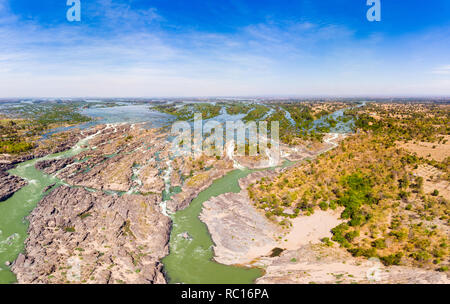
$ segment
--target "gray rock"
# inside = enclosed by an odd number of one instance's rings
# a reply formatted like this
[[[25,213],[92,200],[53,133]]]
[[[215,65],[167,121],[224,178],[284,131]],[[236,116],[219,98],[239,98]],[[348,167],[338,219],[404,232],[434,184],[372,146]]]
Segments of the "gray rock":
[[[141,196],[137,195],[109,195],[102,192],[90,192],[82,188],[73,188],[61,186],[41,200],[28,218],[30,222],[29,235],[25,243],[26,255],[20,254],[12,268],[19,283],[63,283],[70,282],[109,283],[166,283],[159,260],[168,254],[168,248],[171,220],[159,211],[160,195]]]
[[[0,171],[0,202],[5,200],[12,196],[15,192],[19,190],[26,185],[27,185],[27,182],[21,178],[16,176],[11,175],[8,173],[4,171]]]

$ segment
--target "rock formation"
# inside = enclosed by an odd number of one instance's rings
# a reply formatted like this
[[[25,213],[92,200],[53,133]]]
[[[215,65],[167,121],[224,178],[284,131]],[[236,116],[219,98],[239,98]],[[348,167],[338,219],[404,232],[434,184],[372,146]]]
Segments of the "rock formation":
[[[135,195],[109,195],[100,191],[91,192],[84,189],[61,186],[42,200],[28,218],[30,222],[25,248],[25,254],[21,254],[11,268],[16,275],[19,283],[68,283],[166,283],[159,260],[167,254],[171,221],[159,211],[158,205],[160,197],[156,195],[139,196]]]
[[[13,194],[27,184],[27,182],[21,178],[14,176],[11,175],[5,171],[0,171],[0,202],[5,200],[12,196]]]

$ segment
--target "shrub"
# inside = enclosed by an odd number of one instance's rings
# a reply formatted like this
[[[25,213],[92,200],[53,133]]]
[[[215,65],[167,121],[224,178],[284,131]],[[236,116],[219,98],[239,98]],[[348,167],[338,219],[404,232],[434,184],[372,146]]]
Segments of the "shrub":
[[[70,232],[71,233],[75,232],[75,228],[73,227],[65,227],[64,230],[66,232]]]
[[[378,249],[383,249],[387,247],[386,244],[385,239],[378,239],[373,242],[372,241],[372,246]]]
[[[333,245],[332,241],[327,237],[325,237],[321,239],[321,243],[322,242],[326,245],[330,247]]]
[[[403,257],[403,253],[399,252],[400,253],[392,254],[387,256],[381,257],[381,260],[383,264],[387,266],[392,265],[399,265],[402,257]]]
[[[352,255],[356,257],[363,256],[367,258],[373,257],[377,257],[377,253],[375,248],[363,249],[365,248],[353,248],[348,250]]]
[[[276,257],[280,255],[284,250],[284,249],[277,247],[275,248],[273,248],[271,253],[270,257]]]
[[[325,211],[328,210],[329,207],[327,203],[323,201],[319,204],[319,206],[320,208]]]

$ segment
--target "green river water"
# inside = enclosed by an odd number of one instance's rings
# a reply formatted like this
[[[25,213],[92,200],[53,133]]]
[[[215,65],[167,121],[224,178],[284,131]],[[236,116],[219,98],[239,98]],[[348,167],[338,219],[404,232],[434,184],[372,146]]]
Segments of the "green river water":
[[[201,211],[203,203],[212,197],[231,192],[237,193],[241,190],[238,183],[239,179],[244,177],[253,172],[252,170],[234,170],[223,177],[213,182],[211,186],[199,194],[191,203],[188,208],[180,211],[173,215],[173,228],[171,233],[170,246],[170,254],[162,260],[166,272],[169,278],[170,283],[214,284],[223,283],[251,283],[257,278],[262,275],[262,271],[255,268],[251,269],[229,266],[217,263],[212,260],[213,252],[211,247],[213,243],[207,229],[207,227],[198,217]],[[180,235],[186,231],[193,240],[187,240]]]
[[[43,173],[35,168],[35,163],[41,160],[59,157],[69,157],[77,154],[83,150],[79,147],[87,140],[82,140],[73,148],[67,151],[61,153],[55,154],[21,163],[15,168],[9,171],[11,174],[22,177],[28,181],[28,185],[19,190],[11,197],[5,201],[0,202],[0,284],[11,283],[16,282],[16,277],[4,263],[8,261],[11,262],[15,260],[20,252],[24,252],[24,243],[27,237],[28,221],[24,218],[29,215],[44,195],[43,190],[52,184],[61,185],[61,181],[55,177]]]
[[[201,211],[203,202],[218,195],[231,192],[236,193],[240,191],[238,180],[257,170],[234,170],[223,177],[213,182],[211,186],[199,194],[191,203],[189,207],[172,215],[173,225],[170,241],[170,254],[163,259],[164,269],[171,283],[245,283],[250,284],[262,275],[262,270],[255,268],[245,268],[223,265],[213,261],[212,241],[206,226],[198,217]],[[0,284],[17,282],[15,276],[5,264],[6,261],[14,261],[20,252],[24,252],[24,242],[27,237],[28,223],[25,218],[33,210],[44,195],[43,190],[50,185],[55,184],[59,185],[63,183],[56,178],[45,174],[34,167],[35,163],[41,160],[59,157],[68,157],[78,154],[83,150],[79,148],[89,140],[86,138],[78,143],[74,148],[62,153],[50,155],[43,158],[31,160],[20,164],[9,172],[28,181],[28,185],[24,187],[7,200],[0,203]],[[180,234],[186,232],[192,237],[192,240],[185,240]],[[284,166],[291,165],[287,161]]]
[[[170,283],[207,284],[250,284],[263,274],[263,270],[256,268],[248,268],[223,265],[213,261],[212,240],[206,225],[198,219],[202,209],[203,203],[211,198],[226,193],[237,193],[241,191],[238,181],[251,173],[262,170],[262,169],[253,170],[246,169],[231,171],[223,177],[214,181],[211,186],[199,194],[186,209],[177,212],[172,216],[173,224],[170,241],[170,254],[162,260],[167,275]],[[291,161],[286,160],[281,167],[286,167],[296,163]],[[185,239],[181,234],[187,232],[192,240]]]
[[[211,248],[213,244],[205,224],[200,221],[198,217],[202,207],[202,203],[212,197],[229,192],[240,192],[238,180],[250,174],[253,170],[235,170],[215,181],[209,188],[202,192],[195,198],[187,209],[178,212],[172,216],[173,222],[173,229],[171,235],[170,247],[171,253],[163,261],[171,283],[181,282],[186,283],[251,283],[262,274],[261,269],[248,269],[223,265],[212,261],[213,254]],[[22,177],[28,181],[28,185],[24,187],[7,200],[0,203],[0,283],[16,283],[15,275],[5,265],[6,261],[14,261],[19,253],[24,251],[24,242],[27,236],[28,222],[25,218],[33,210],[44,195],[43,190],[52,184],[61,185],[63,181],[37,170],[34,165],[39,161],[59,157],[69,157],[77,154],[83,150],[79,148],[86,140],[84,140],[71,150],[22,163],[10,171],[11,174]],[[184,240],[179,234],[187,231],[193,237],[192,241]]]

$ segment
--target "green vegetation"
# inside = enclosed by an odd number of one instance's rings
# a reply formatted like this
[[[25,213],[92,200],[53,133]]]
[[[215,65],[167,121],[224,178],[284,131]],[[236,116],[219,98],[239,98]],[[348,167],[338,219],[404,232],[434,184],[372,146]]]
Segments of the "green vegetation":
[[[73,227],[64,227],[64,231],[67,232],[71,233],[75,232],[75,228]]]
[[[210,119],[215,117],[219,115],[222,107],[219,105],[210,104],[206,103],[193,103],[191,104],[187,104],[178,106],[174,104],[170,104],[158,105],[152,108],[153,109],[160,112],[176,116],[178,120],[188,121],[193,119],[195,113],[202,113],[202,119]]]
[[[271,252],[270,257],[276,257],[280,255],[284,250],[284,249],[276,247],[277,248],[273,248]]]
[[[63,104],[45,103],[26,105],[4,109],[3,112],[10,117],[15,118],[0,118],[0,153],[17,154],[29,151],[38,146],[34,142],[47,130],[62,126],[73,125],[89,121],[89,117],[84,116],[77,112],[80,105],[76,103]]]
[[[35,125],[35,130],[40,131],[53,127],[63,125],[72,125],[90,121],[90,118],[79,113],[78,110],[84,103],[71,102],[69,103],[60,103],[44,102],[46,103],[30,104],[24,105],[3,110],[4,113],[11,117],[16,117],[28,120],[31,124]]]
[[[16,154],[28,151],[34,148],[33,144],[28,142],[22,141],[19,139],[15,140],[1,140],[0,143],[0,153],[12,154]]]
[[[381,104],[371,103],[364,107],[351,110],[347,112],[356,118],[356,127],[366,131],[371,131],[377,134],[388,134],[389,141],[412,141],[441,142],[443,139],[442,135],[450,135],[450,111],[448,107],[434,104]]]
[[[449,237],[446,232],[449,224],[450,202],[436,190],[428,194],[424,192],[424,178],[414,173],[418,166],[430,164],[430,160],[424,159],[399,148],[396,142],[410,137],[406,132],[421,132],[427,125],[427,116],[435,126],[433,131],[424,131],[427,135],[417,135],[424,140],[432,140],[441,136],[438,132],[448,135],[448,120],[444,119],[450,113],[434,106],[426,107],[420,115],[414,117],[421,121],[411,120],[406,113],[412,113],[414,106],[401,105],[404,112],[396,112],[398,116],[395,122],[398,126],[408,124],[402,133],[399,128],[387,126],[381,113],[376,112],[378,119],[372,120],[363,115],[356,122],[360,129],[359,134],[347,138],[336,148],[301,166],[291,168],[272,179],[263,179],[248,187],[250,197],[258,208],[265,211],[268,218],[279,222],[302,215],[308,215],[318,208],[323,210],[341,208],[341,217],[345,222],[332,229],[332,240],[346,249],[355,256],[378,257],[385,265],[413,265],[431,268],[445,267],[449,256],[448,247]],[[433,162],[434,166],[440,170],[440,181],[448,182],[449,158],[441,162]],[[331,240],[323,238],[322,243],[331,244]],[[357,110],[365,113],[366,109],[362,108]],[[438,115],[441,119],[435,120]],[[433,180],[438,181],[437,176]]]
[[[226,107],[226,110],[228,114],[232,115],[243,114],[249,112],[253,107],[254,106],[250,104],[240,103],[221,103],[218,105],[222,105]]]
[[[270,110],[267,106],[260,104],[255,104],[254,103],[253,108],[243,119],[244,122],[253,121],[257,121],[264,117]]]

